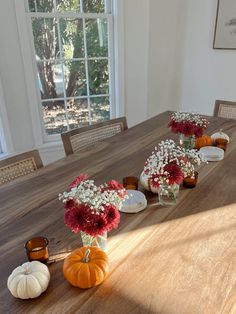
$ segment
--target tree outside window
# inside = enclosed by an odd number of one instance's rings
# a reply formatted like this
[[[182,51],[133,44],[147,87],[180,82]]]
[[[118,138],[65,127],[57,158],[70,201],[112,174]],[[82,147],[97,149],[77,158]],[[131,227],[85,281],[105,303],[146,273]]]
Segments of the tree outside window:
[[[31,22],[37,72],[37,80],[41,99],[42,113],[45,130],[47,135],[57,134],[74,128],[99,122],[110,119],[111,103],[111,54],[112,16],[109,11],[110,5],[109,1],[105,0],[28,0],[27,5],[28,14]]]

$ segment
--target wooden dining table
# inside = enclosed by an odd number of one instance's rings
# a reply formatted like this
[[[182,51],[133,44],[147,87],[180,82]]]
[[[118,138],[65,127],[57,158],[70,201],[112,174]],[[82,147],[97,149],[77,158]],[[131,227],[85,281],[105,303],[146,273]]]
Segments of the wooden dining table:
[[[51,164],[31,174],[0,187],[0,309],[0,313],[93,313],[110,314],[123,313],[194,314],[236,314],[236,124],[235,120],[212,117],[208,117],[210,123],[207,130],[207,135],[222,129],[231,137],[223,160],[202,165],[199,171],[198,185],[193,189],[185,189],[181,187],[176,205],[164,207],[159,204],[157,195],[144,190],[140,184],[139,188],[146,196],[148,204],[146,209],[136,214],[121,213],[121,220],[118,228],[108,234],[109,275],[103,283],[96,287],[84,290],[72,286],[64,279],[62,269],[63,259],[48,265],[51,276],[49,287],[39,298],[22,300],[13,297],[7,287],[7,279],[13,269],[27,261],[24,245],[27,240],[38,235],[48,237],[50,257],[61,256],[81,246],[80,236],[71,232],[64,224],[64,206],[58,199],[58,194],[66,190],[70,182],[81,173],[86,173],[99,184],[112,179],[122,182],[122,178],[129,175],[140,176],[146,159],[161,140],[166,139],[179,140],[167,127],[171,112],[164,112],[119,134]]]

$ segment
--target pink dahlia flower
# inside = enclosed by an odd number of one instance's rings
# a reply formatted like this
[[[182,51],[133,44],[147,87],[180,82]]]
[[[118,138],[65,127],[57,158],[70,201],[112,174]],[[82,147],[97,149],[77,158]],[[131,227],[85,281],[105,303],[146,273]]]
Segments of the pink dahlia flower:
[[[69,189],[71,189],[78,186],[81,182],[86,180],[90,177],[86,174],[80,174],[77,178],[72,181],[69,186]]]
[[[164,171],[168,172],[168,176],[169,182],[170,185],[175,184],[180,184],[182,181],[184,177],[184,176],[178,165],[177,165],[174,163],[170,163],[164,167]]]

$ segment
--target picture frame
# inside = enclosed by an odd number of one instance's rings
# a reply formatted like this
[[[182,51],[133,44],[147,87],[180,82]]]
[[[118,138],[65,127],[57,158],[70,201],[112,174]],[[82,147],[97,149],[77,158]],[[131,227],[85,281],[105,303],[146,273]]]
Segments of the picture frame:
[[[218,0],[217,12],[216,17],[214,37],[213,48],[216,49],[236,49],[236,1],[234,0]]]

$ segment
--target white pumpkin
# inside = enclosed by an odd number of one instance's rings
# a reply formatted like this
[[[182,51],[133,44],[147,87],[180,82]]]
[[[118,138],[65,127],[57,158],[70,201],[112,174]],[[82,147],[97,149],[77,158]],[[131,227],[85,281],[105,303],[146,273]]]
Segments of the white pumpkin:
[[[35,298],[42,294],[47,288],[50,280],[50,273],[47,266],[40,262],[36,261],[28,262],[16,268],[13,271],[9,277],[7,282],[7,286],[13,296],[17,298],[24,299]]]
[[[159,189],[154,187],[149,183],[149,179],[148,175],[145,174],[144,171],[143,171],[140,176],[140,182],[143,187],[148,191],[151,191],[153,193],[158,194]]]
[[[226,139],[228,142],[229,144],[230,139],[228,135],[222,131],[222,128],[220,131],[215,133],[211,135],[211,137],[214,143],[215,141],[215,140],[219,138],[224,139]]]

